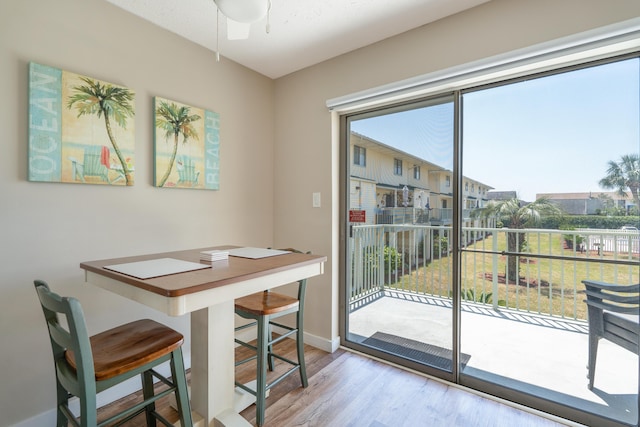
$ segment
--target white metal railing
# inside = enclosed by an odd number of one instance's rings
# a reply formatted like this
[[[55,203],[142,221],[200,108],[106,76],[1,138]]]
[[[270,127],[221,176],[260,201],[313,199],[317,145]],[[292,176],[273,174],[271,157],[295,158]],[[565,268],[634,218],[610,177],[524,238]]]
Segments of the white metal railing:
[[[577,232],[586,237],[585,250],[600,252],[605,252],[624,253],[629,252],[634,254],[638,254],[640,250],[640,239],[637,231],[614,230],[610,230],[604,233],[603,230],[591,229],[579,229]]]
[[[508,307],[512,309],[571,319],[585,319],[586,307],[584,300],[582,280],[588,279],[620,284],[631,284],[640,282],[640,240],[638,232],[624,232],[613,230],[567,230],[484,228],[462,228],[460,260],[462,298],[470,302]],[[349,297],[353,308],[381,295],[385,289],[446,298],[451,298],[452,287],[451,226],[401,225],[385,224],[354,226],[351,241],[352,261]]]
[[[410,207],[387,207],[378,209],[376,213],[376,224],[424,224],[430,222],[430,213],[429,209]]]
[[[377,209],[376,214],[376,224],[425,224],[430,223],[447,224],[451,224],[453,216],[453,209],[449,208],[427,208],[405,207],[387,207]],[[463,209],[463,218],[468,219],[471,217],[471,212],[477,209]]]

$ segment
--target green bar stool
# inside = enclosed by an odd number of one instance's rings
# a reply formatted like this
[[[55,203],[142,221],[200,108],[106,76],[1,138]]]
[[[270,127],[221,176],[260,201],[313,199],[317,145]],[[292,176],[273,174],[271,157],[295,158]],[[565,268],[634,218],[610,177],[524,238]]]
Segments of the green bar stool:
[[[150,319],[138,320],[89,337],[80,303],[76,298],[62,297],[51,291],[44,281],[36,280],[34,284],[43,310],[52,347],[56,377],[57,393],[57,427],[65,427],[69,424],[78,427],[90,427],[110,425],[120,426],[145,411],[148,426],[155,426],[157,420],[167,426],[173,426],[155,410],[155,402],[162,397],[175,393],[181,426],[186,427],[192,426],[192,421],[181,347],[184,339],[180,333]],[[141,375],[144,400],[98,423],[96,394],[137,375]],[[172,381],[161,375],[153,369],[166,361],[170,362]],[[77,418],[69,408],[68,401],[73,396],[79,397],[81,415]],[[158,393],[154,393],[154,376],[168,387]],[[60,318],[66,318],[66,323],[60,322]]]
[[[257,359],[256,389],[254,390],[236,381],[237,386],[256,397],[256,422],[258,426],[264,425],[266,398],[267,391],[294,372],[299,372],[303,389],[308,386],[304,356],[303,328],[304,302],[306,290],[306,279],[298,281],[298,294],[297,298],[269,291],[252,294],[235,300],[235,313],[241,317],[256,321],[249,324],[237,327],[236,331],[251,327],[257,326],[257,342],[255,346],[236,338],[235,342],[256,352],[254,356],[236,362],[235,366]],[[297,361],[293,361],[274,352],[273,345],[295,334],[297,349]],[[275,358],[292,366],[286,372],[267,383],[267,368],[273,372]],[[296,313],[296,323],[294,328],[274,321],[273,320],[291,313]],[[286,332],[273,340],[271,326],[280,328]],[[303,252],[289,248],[284,250],[297,253]]]

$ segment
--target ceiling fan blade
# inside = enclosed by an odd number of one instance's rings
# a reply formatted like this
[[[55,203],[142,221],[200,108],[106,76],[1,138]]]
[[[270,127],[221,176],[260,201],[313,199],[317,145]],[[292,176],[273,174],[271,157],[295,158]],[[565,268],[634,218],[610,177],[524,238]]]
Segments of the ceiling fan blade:
[[[251,25],[250,23],[243,23],[235,21],[227,17],[227,38],[230,40],[241,40],[248,39],[250,31]]]

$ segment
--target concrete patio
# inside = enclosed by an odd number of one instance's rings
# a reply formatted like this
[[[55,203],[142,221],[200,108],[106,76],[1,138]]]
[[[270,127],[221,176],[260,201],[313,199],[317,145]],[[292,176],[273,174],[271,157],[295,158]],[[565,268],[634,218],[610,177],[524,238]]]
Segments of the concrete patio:
[[[638,356],[605,340],[600,341],[593,391],[588,389],[587,370],[588,328],[586,323],[503,309],[497,311],[486,305],[464,303],[461,317],[462,341],[461,352],[471,356],[462,374],[505,385],[585,411],[599,414],[630,424],[638,423]],[[450,301],[407,293],[386,291],[384,296],[352,312],[349,317],[349,339],[360,342],[378,332],[382,332],[450,349],[452,345],[451,327],[452,313]]]

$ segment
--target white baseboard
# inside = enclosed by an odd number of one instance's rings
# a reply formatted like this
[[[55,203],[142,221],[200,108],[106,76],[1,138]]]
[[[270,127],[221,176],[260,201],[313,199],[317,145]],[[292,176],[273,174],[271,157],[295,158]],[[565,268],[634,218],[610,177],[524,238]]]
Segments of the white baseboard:
[[[11,426],[12,427],[33,427],[52,426],[56,426],[56,410],[54,409],[39,414],[29,419],[23,420],[18,423]]]
[[[324,351],[331,353],[335,352],[340,347],[340,338],[337,337],[331,340],[305,332],[304,335],[304,343]],[[248,328],[236,333],[237,338],[243,341],[249,342],[257,338],[256,328]],[[285,332],[284,330],[276,327],[272,330],[276,333],[281,333]]]
[[[340,346],[340,337],[338,336],[331,340],[321,337],[315,335],[309,334],[305,332],[304,335],[305,344],[307,344],[327,352],[332,353],[336,351]]]

